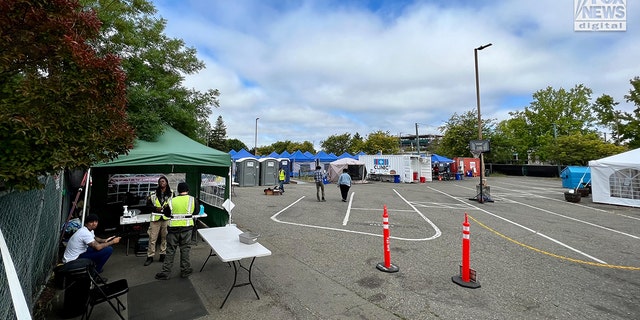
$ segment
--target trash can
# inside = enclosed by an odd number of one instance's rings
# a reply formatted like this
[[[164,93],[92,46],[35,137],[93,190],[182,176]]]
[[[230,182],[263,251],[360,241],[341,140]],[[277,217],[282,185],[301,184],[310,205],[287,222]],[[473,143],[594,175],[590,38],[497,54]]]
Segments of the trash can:
[[[89,294],[91,283],[88,274],[91,265],[93,265],[93,261],[89,259],[78,259],[59,266],[54,269],[54,283],[57,289],[61,290],[59,298],[61,298],[59,311],[59,315],[63,318],[67,319],[79,316],[84,313]]]
[[[462,174],[460,173],[456,173],[455,176],[455,180],[461,180],[462,178]]]
[[[400,175],[394,175],[394,183],[400,183]]]
[[[419,179],[418,172],[413,172],[413,181],[418,181]]]

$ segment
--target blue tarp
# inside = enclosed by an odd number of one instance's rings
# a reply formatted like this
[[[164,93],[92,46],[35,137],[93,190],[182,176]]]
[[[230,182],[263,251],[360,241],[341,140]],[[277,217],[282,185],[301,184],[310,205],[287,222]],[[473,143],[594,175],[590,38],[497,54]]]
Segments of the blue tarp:
[[[585,184],[591,181],[591,173],[589,167],[573,166],[568,166],[562,170],[560,176],[562,180],[562,187],[565,188],[576,189],[574,188],[581,187],[580,182]]]
[[[455,162],[453,160],[446,157],[435,154],[432,154],[431,157],[431,162],[434,163],[451,163]]]

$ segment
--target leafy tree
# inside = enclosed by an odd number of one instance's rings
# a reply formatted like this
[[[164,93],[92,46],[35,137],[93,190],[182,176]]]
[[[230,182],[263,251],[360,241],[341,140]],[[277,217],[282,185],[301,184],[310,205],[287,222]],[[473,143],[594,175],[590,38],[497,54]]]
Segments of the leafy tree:
[[[331,135],[325,140],[321,142],[321,146],[325,152],[329,153],[333,152],[334,154],[338,155],[342,154],[350,149],[352,140],[350,135],[352,134],[346,133],[339,135]]]
[[[138,137],[145,140],[154,141],[162,132],[165,123],[188,136],[204,143],[210,130],[208,117],[211,113],[211,107],[219,107],[219,91],[211,89],[205,92],[185,88],[182,84],[185,74],[194,74],[204,68],[204,62],[197,60],[195,48],[185,47],[183,40],[169,38],[163,33],[166,26],[166,20],[154,17],[157,11],[149,0],[80,0],[85,7],[95,9],[102,23],[100,36],[91,43],[101,54],[114,53],[123,58],[122,67],[127,75],[126,79],[129,123],[135,128]]]
[[[624,130],[622,133],[623,139],[627,140],[630,149],[640,148],[640,77],[636,77],[630,81],[631,86],[632,84],[632,89],[630,90],[628,95],[625,95],[626,101],[633,103],[636,107],[632,113],[624,113],[624,118],[627,122],[624,126]]]
[[[356,154],[364,150],[364,140],[357,131],[351,139],[349,148],[347,151],[352,154]]]
[[[248,150],[248,148],[243,142],[238,139],[227,139],[226,141],[226,145],[225,149],[220,149],[229,152],[232,150],[238,151],[242,149]]]
[[[399,152],[399,149],[397,141],[397,137],[391,135],[388,131],[386,132],[380,131],[373,132],[368,135],[366,140],[363,146],[363,151],[368,154],[375,154],[381,152],[384,154],[395,154]]]
[[[574,134],[559,136],[555,142],[544,145],[542,148],[546,153],[555,154],[555,159],[558,164],[586,166],[590,160],[597,159],[624,152],[626,148],[622,146],[617,146],[613,144],[604,142],[596,133],[583,134],[578,132]]]
[[[545,152],[550,148],[545,148],[546,144],[552,143],[555,137],[580,133],[585,134],[596,132],[592,129],[595,119],[590,102],[592,90],[580,84],[569,90],[561,89],[556,90],[550,87],[540,90],[533,94],[534,101],[521,112],[512,113],[512,116],[518,117],[525,121],[525,130],[520,132],[525,135],[520,137],[528,150],[532,150],[535,156],[544,161],[553,160],[556,154]]]
[[[448,121],[443,126],[439,127],[439,131],[444,134],[437,144],[436,153],[446,156],[450,158],[463,156],[468,157],[472,156],[469,147],[470,140],[478,140],[478,120],[476,111],[467,111],[466,113],[459,115],[455,112]],[[492,120],[482,120],[482,126],[483,138],[488,139],[494,125]],[[491,143],[492,150],[495,146]]]
[[[126,107],[125,76],[117,57],[106,52],[98,53],[87,42],[96,40],[101,25],[94,11],[84,10],[73,0],[44,1],[28,0],[0,1],[0,37],[4,43],[0,47],[0,171],[0,177],[8,186],[23,190],[39,187],[38,177],[56,172],[64,168],[87,167],[96,162],[107,161],[127,152],[132,146],[134,134],[132,128],[127,124]]]
[[[218,116],[215,126],[210,132],[210,134],[208,137],[208,146],[218,150],[223,150],[227,148],[226,141],[227,135],[226,131],[226,127],[222,118],[222,116]]]

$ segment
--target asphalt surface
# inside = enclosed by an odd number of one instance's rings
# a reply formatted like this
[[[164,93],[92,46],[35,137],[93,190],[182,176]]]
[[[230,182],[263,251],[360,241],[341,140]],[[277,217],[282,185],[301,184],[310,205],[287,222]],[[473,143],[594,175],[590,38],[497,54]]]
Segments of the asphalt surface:
[[[493,202],[481,203],[469,199],[476,196],[477,178],[461,180],[406,184],[376,182],[352,185],[348,202],[341,202],[339,189],[333,184],[326,185],[326,202],[316,201],[314,185],[309,183],[287,184],[283,196],[266,196],[262,187],[236,188],[232,220],[240,229],[262,234],[258,241],[273,252],[271,256],[257,258],[253,270],[253,281],[260,296],[259,301],[249,286],[235,288],[223,308],[219,308],[233,280],[233,269],[213,256],[202,272],[198,272],[209,252],[207,244],[201,241],[192,250],[191,258],[195,271],[189,280],[180,279],[176,269],[172,279],[166,282],[168,293],[174,281],[191,281],[209,314],[201,319],[640,319],[640,209],[592,203],[589,195],[576,204],[565,201],[560,179],[524,177],[490,177],[488,181]],[[144,257],[126,256],[122,243],[105,267],[104,275],[110,279],[127,278],[130,286],[156,281],[152,276],[160,270],[160,262],[144,268]],[[480,288],[472,289],[453,283],[452,277],[459,276],[462,257],[462,229],[466,212],[470,226],[470,267],[475,270]],[[388,211],[390,227],[390,263],[400,270],[395,273],[382,272],[376,266],[384,261],[382,217],[384,205]],[[95,309],[91,319],[113,319],[115,314],[105,303]]]

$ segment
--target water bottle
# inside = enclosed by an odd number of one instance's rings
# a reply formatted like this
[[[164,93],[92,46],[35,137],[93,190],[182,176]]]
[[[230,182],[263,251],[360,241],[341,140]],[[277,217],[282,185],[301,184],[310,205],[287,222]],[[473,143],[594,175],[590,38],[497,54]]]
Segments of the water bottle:
[[[204,205],[201,204],[200,206],[200,210],[199,215],[201,215],[205,214]]]

